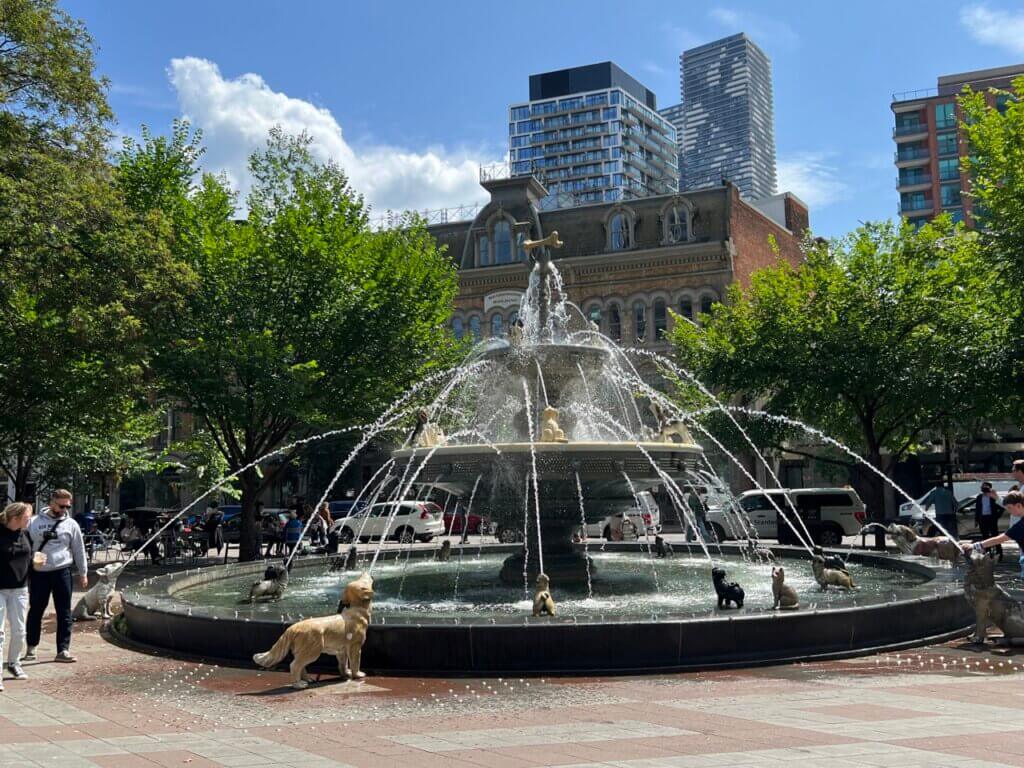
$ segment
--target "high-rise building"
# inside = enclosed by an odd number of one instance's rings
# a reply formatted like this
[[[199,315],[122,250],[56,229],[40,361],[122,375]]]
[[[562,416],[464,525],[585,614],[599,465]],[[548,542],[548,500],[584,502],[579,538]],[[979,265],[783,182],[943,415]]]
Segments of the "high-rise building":
[[[738,187],[743,197],[754,200],[774,195],[776,188],[776,168],[771,67],[768,57],[746,34],[741,33],[685,51],[680,57],[681,83],[684,129],[682,143],[686,191],[720,185],[725,178]]]
[[[655,94],[613,63],[606,62],[530,76],[530,101],[509,106],[510,170],[513,176],[534,174],[549,192],[540,205],[545,209],[556,208],[658,195],[678,191],[676,133],[671,123],[658,114]]]
[[[679,175],[679,191],[686,189],[685,170],[682,151],[682,140],[684,129],[684,105],[680,103],[659,110],[659,114],[671,123],[676,130],[677,144],[677,163]]]
[[[965,85],[977,90],[992,88],[1008,90],[1014,77],[1024,76],[1024,64],[969,72],[939,77],[935,88],[893,94],[891,106],[895,120],[893,138],[896,144],[894,159],[898,174],[899,212],[906,220],[919,225],[942,213],[949,213],[955,221],[963,221],[969,226],[973,225],[970,197],[965,194],[968,180],[961,163],[968,151],[958,128],[961,117],[956,100]],[[1007,96],[987,94],[986,98],[998,109],[1003,110]]]

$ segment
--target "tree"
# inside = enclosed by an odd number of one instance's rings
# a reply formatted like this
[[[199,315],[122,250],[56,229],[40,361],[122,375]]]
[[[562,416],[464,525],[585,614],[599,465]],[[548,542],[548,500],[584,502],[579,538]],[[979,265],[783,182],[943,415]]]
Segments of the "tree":
[[[694,368],[699,378],[729,396],[741,394],[765,403],[765,410],[804,421],[850,447],[882,473],[890,475],[894,464],[916,450],[929,435],[970,418],[985,418],[999,406],[1004,377],[993,375],[1005,362],[1008,325],[1002,310],[1004,297],[994,286],[977,235],[953,227],[947,216],[915,231],[911,225],[865,224],[840,241],[810,243],[805,263],[795,268],[785,264],[756,272],[747,291],[734,285],[725,304],[716,306],[702,327],[677,322],[672,338],[678,354]],[[839,451],[806,448],[807,439],[782,425],[761,424],[759,435],[765,444],[855,470],[860,463]],[[869,507],[878,516],[885,507],[881,480],[868,471],[863,482]]]
[[[266,148],[252,156],[250,166],[254,181],[244,221],[235,221],[236,198],[223,179],[197,175],[198,140],[179,124],[170,139],[146,137],[142,144],[128,144],[120,159],[119,174],[132,199],[158,206],[175,221],[172,247],[193,269],[198,279],[182,311],[169,320],[153,363],[164,393],[189,409],[234,473],[272,451],[315,430],[353,425],[367,420],[429,369],[449,362],[453,343],[445,329],[456,289],[455,268],[418,222],[387,232],[371,232],[362,199],[350,190],[345,174],[332,163],[315,163],[309,152],[309,140],[272,131]],[[299,454],[290,450],[263,472],[249,468],[239,475],[242,496],[241,559],[258,557],[255,500]]]

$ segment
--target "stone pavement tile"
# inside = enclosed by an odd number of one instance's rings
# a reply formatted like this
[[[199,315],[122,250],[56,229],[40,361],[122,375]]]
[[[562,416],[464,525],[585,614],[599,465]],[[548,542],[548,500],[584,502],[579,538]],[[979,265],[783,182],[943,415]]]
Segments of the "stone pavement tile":
[[[474,768],[474,764],[460,759],[454,759],[450,754],[438,755],[426,753],[420,753],[412,757],[403,755],[399,756],[376,755],[359,750],[350,750],[341,756],[345,763],[357,768]]]
[[[497,754],[532,761],[531,765],[558,766],[578,763],[579,759],[562,751],[562,745],[545,745],[541,746],[523,746],[495,747],[485,750]],[[451,753],[442,753],[440,757],[445,757]]]
[[[160,764],[139,755],[111,755],[91,758],[92,762],[101,768],[156,768]]]
[[[836,704],[834,705],[801,708],[803,711],[823,715],[833,715],[847,720],[874,721],[924,717],[929,716],[930,712],[898,708],[882,705],[852,704]]]
[[[218,768],[221,764],[196,755],[189,751],[179,750],[157,753],[148,753],[144,756],[149,760],[162,766],[169,768],[180,766],[187,766],[187,768]]]
[[[658,745],[652,744],[652,740],[622,740],[618,741],[584,744],[564,744],[559,747],[560,751],[576,757],[581,760],[596,761],[625,760],[664,758],[675,754],[673,750]]]
[[[129,727],[112,722],[102,722],[79,725],[76,729],[89,736],[95,738],[103,738],[134,735],[137,735],[137,731]]]
[[[502,754],[488,750],[466,750],[446,753],[446,755],[483,768],[531,768],[544,764],[519,756]]]

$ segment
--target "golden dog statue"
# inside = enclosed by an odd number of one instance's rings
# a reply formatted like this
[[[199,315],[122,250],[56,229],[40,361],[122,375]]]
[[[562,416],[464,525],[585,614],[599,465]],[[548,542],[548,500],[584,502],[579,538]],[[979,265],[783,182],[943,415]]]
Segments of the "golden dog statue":
[[[548,405],[542,412],[542,427],[541,442],[556,442],[563,443],[568,442],[564,432],[560,427],[558,423],[558,418],[559,414],[557,409]]]
[[[540,573],[537,578],[535,595],[533,605],[533,616],[548,615],[555,616],[555,604],[550,592],[550,579],[546,574]]]
[[[812,559],[812,568],[816,580],[823,590],[826,590],[829,585],[841,587],[845,589],[855,589],[856,587],[850,575],[845,571],[827,568],[825,564],[825,558],[820,555],[815,555]]]
[[[896,524],[890,524],[886,529],[888,534],[903,555],[931,556],[938,560],[944,560],[953,565],[958,565],[962,553],[958,544],[942,536],[930,538],[918,536],[914,530],[907,526]]]
[[[270,669],[281,663],[290,652],[293,657],[290,667],[293,688],[303,689],[308,686],[309,679],[306,668],[323,654],[335,655],[338,661],[339,673],[349,679],[364,679],[365,673],[360,670],[362,649],[370,621],[373,593],[373,580],[369,573],[364,573],[346,586],[339,604],[339,614],[302,620],[288,627],[268,652],[254,654],[253,659],[258,666]]]
[[[795,590],[792,586],[785,584],[785,572],[782,566],[772,567],[772,588],[774,600],[773,609],[794,610],[800,608],[798,596]]]

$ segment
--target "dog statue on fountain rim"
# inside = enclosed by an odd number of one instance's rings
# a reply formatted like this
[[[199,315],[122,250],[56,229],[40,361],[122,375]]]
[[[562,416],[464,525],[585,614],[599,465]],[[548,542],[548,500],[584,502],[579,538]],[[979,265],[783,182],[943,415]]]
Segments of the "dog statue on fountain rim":
[[[440,562],[447,562],[450,560],[451,550],[451,541],[445,538],[436,554],[435,559]]]
[[[111,618],[110,605],[116,593],[116,581],[128,563],[111,563],[96,570],[99,581],[95,584],[79,599],[74,608],[72,615],[73,621],[86,620],[107,619]]]
[[[289,578],[290,565],[284,566],[269,565],[265,570],[263,580],[251,583],[247,601],[251,603],[259,599],[279,600],[286,590]]]
[[[412,439],[412,444],[414,448],[432,448],[443,445],[446,441],[446,436],[439,426],[430,422],[429,418],[429,413],[426,408],[420,408],[417,412],[417,422]]]
[[[942,536],[930,538],[919,536],[911,527],[893,523],[888,526],[886,532],[903,555],[931,556],[938,560],[943,560],[954,566],[959,564],[962,553],[958,544]]]
[[[533,603],[533,616],[539,616],[546,615],[555,616],[555,604],[550,591],[550,579],[545,573],[538,574],[536,585],[536,590]]]
[[[694,442],[691,433],[682,420],[672,418],[668,413],[658,402],[651,400],[649,407],[658,425],[658,432],[656,438],[659,442],[671,443],[678,442],[672,438],[678,437],[680,443],[690,444]]]
[[[268,652],[254,654],[253,659],[256,664],[269,670],[280,663],[291,653],[293,657],[290,667],[293,688],[305,689],[310,681],[306,668],[323,654],[335,655],[338,661],[339,673],[348,679],[362,680],[366,675],[361,670],[361,654],[372,612],[373,580],[369,573],[365,572],[346,586],[339,603],[339,612],[335,615],[306,619],[289,626]]]
[[[658,558],[669,558],[674,556],[673,546],[659,535],[655,535],[655,551]]]
[[[552,443],[550,442],[564,443],[568,442],[564,432],[560,427],[558,423],[558,419],[559,413],[557,409],[551,406],[546,406],[542,413],[542,425],[541,442]]]
[[[996,626],[1003,632],[1003,638],[996,640],[997,644],[1017,646],[1024,645],[1024,606],[1014,599],[994,582],[994,561],[985,554],[964,554],[966,566],[964,585],[965,597],[975,610],[976,625],[972,641],[977,644],[984,644],[989,626]]]
[[[735,603],[735,608],[743,608],[745,594],[743,589],[737,582],[725,582],[726,571],[718,567],[712,567],[712,573],[713,583],[717,596],[719,609],[725,608],[729,608],[730,602]]]
[[[849,570],[844,560],[840,557],[836,555],[828,555],[820,545],[813,548],[813,554],[823,559],[825,568],[842,572],[849,575]]]
[[[857,588],[850,574],[845,570],[834,569],[826,567],[826,559],[821,555],[815,554],[812,558],[812,569],[816,580],[823,591],[827,591],[829,585],[835,586],[850,590]]]
[[[772,588],[774,600],[773,609],[792,610],[799,609],[799,599],[795,590],[792,586],[785,584],[785,574],[783,566],[777,566],[772,568]]]

